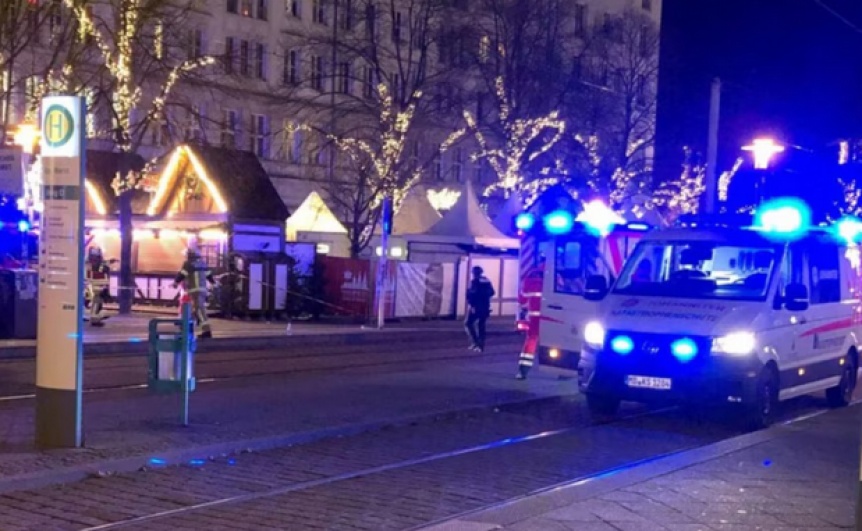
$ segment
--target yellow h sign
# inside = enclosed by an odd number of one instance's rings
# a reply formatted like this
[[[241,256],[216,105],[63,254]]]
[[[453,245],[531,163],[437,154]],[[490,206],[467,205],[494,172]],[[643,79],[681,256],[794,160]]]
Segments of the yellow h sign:
[[[45,111],[42,134],[47,144],[51,147],[56,148],[61,147],[67,143],[73,136],[75,126],[73,116],[66,107],[59,105],[53,105]]]

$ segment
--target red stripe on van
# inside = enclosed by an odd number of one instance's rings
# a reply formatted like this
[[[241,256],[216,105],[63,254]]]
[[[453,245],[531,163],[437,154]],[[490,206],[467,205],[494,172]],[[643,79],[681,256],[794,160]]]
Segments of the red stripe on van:
[[[852,318],[847,318],[841,320],[828,323],[809,330],[803,333],[800,337],[808,337],[820,333],[831,332],[852,327],[854,323]]]

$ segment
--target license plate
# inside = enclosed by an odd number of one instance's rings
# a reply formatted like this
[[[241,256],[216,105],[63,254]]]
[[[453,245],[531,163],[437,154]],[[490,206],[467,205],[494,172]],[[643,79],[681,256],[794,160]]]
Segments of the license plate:
[[[662,390],[671,390],[672,380],[669,378],[664,378],[629,375],[627,378],[627,386],[634,388],[640,388]]]

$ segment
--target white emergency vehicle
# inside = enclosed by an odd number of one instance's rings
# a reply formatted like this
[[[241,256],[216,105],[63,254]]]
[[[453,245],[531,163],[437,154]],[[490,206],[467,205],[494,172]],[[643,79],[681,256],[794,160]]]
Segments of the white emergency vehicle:
[[[862,340],[862,308],[860,304],[860,249],[838,236],[838,227],[805,229],[804,216],[785,206],[770,217],[766,209],[757,228],[696,225],[648,233],[639,243],[610,290],[601,276],[591,278],[586,289],[588,298],[603,300],[599,316],[584,328],[584,345],[578,368],[580,388],[594,414],[614,414],[623,400],[644,402],[673,401],[692,404],[729,403],[743,408],[748,425],[755,428],[771,424],[778,401],[824,390],[831,406],[848,405],[856,385],[859,345]]]

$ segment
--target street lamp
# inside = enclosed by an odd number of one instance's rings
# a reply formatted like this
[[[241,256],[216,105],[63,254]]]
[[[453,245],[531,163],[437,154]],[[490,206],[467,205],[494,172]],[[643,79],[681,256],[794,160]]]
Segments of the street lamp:
[[[14,136],[14,143],[22,148],[28,155],[33,153],[40,137],[40,132],[37,126],[28,122],[24,122],[18,126]]]
[[[768,169],[772,158],[777,154],[785,151],[785,147],[778,144],[773,139],[763,138],[755,139],[751,145],[743,146],[742,149],[753,153],[755,169],[764,170]]]

